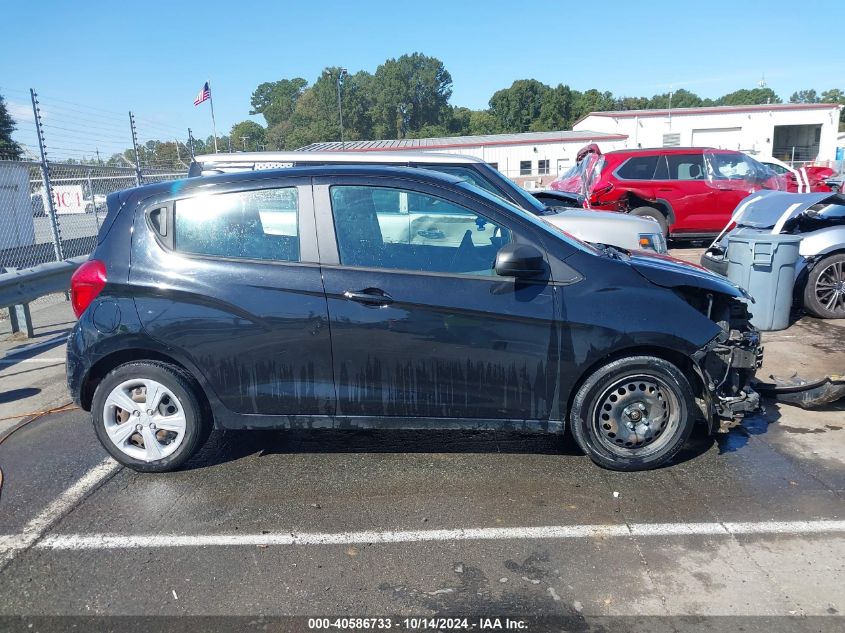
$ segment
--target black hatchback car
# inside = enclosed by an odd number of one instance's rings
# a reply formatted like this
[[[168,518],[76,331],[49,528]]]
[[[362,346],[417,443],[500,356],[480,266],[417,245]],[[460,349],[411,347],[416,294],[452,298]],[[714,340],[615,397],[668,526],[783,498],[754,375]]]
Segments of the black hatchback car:
[[[167,471],[181,466],[201,445],[211,429],[360,428],[364,427],[504,429],[562,431],[567,421],[579,446],[599,465],[620,470],[647,469],[667,462],[679,451],[699,418],[712,431],[757,408],[759,399],[748,384],[760,362],[759,336],[748,323],[744,292],[719,276],[671,258],[589,247],[498,197],[454,177],[430,171],[372,166],[328,166],[218,175],[152,185],[112,194],[94,253],[72,278],[72,303],[79,320],[68,340],[68,385],[75,401],[90,412],[102,446],[117,460],[139,471]]]

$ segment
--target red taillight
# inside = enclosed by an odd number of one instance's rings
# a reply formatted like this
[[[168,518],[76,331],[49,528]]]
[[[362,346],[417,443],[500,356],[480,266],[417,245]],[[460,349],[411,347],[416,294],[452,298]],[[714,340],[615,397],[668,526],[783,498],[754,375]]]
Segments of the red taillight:
[[[83,313],[93,300],[97,297],[104,287],[107,280],[105,263],[98,260],[89,260],[83,264],[76,270],[71,279],[71,298],[72,308],[77,318]]]
[[[591,192],[590,199],[591,203],[598,203],[600,197],[608,193],[613,190],[613,185],[609,183],[595,189]]]

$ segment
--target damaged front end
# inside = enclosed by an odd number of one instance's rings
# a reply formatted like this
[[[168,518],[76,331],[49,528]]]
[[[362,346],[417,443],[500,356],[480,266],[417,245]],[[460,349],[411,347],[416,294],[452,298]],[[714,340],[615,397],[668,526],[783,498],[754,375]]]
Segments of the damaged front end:
[[[751,386],[756,370],[762,366],[763,352],[760,334],[750,323],[750,317],[745,302],[734,297],[708,295],[709,316],[720,326],[721,332],[706,345],[692,356],[704,385],[703,411],[712,431],[724,432],[740,423],[745,415],[761,409],[760,396]]]

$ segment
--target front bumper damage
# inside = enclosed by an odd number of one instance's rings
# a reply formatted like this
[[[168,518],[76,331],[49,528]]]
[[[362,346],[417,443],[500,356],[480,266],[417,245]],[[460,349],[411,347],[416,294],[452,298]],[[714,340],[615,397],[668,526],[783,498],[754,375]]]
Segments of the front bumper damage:
[[[728,329],[723,321],[723,331],[715,338],[693,356],[695,363],[705,387],[702,408],[709,423],[711,431],[725,432],[740,423],[745,415],[759,411],[761,407],[760,396],[751,386],[756,370],[762,365],[763,351],[759,332],[747,323],[742,329]]]

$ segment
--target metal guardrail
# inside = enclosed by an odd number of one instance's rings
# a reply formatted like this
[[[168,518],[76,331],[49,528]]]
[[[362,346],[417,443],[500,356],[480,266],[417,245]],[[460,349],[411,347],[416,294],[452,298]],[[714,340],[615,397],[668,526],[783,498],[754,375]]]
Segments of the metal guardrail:
[[[69,288],[71,277],[78,267],[87,260],[86,255],[57,262],[48,262],[31,268],[14,270],[0,274],[0,308],[8,308],[13,334],[23,330],[28,338],[33,338],[34,332],[28,303],[42,296],[58,292],[66,292]]]
[[[71,277],[77,268],[88,259],[86,255],[58,262],[50,262],[26,269],[20,269],[0,274],[0,308],[24,304],[28,303],[44,295],[56,292],[63,292],[68,290]]]

